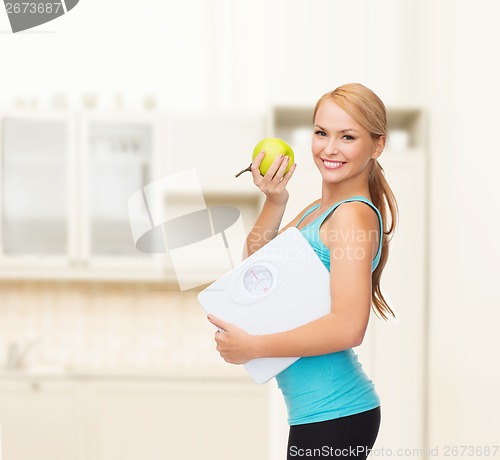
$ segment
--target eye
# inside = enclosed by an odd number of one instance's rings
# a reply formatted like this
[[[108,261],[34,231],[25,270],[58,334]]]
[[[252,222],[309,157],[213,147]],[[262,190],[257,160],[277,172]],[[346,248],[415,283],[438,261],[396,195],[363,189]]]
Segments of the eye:
[[[320,130],[316,130],[314,133],[317,135],[322,136],[320,137],[326,136],[326,133],[324,131]]]
[[[349,141],[356,139],[352,136],[348,135],[344,135],[342,138]]]

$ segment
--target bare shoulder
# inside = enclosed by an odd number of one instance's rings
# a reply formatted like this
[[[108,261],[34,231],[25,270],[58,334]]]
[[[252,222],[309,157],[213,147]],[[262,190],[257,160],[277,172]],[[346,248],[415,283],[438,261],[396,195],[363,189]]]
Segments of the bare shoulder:
[[[349,235],[350,244],[356,243],[369,242],[373,250],[373,255],[375,255],[378,247],[379,237],[379,221],[375,210],[365,203],[357,201],[343,203],[337,207],[335,211],[325,220],[325,230],[330,233],[332,232],[336,235],[344,235],[343,240]],[[328,241],[339,241],[337,237]]]
[[[296,226],[305,212],[313,206],[321,202],[321,198],[318,198],[318,199],[309,204],[302,210],[298,213],[296,217],[281,229],[278,232],[278,234],[282,233],[282,232],[291,227]]]
[[[345,202],[338,206],[334,213],[329,216],[329,218],[334,226],[356,225],[360,225],[364,228],[369,227],[369,228],[378,229],[379,227],[378,217],[374,209],[366,203],[359,201],[353,201],[349,202]]]

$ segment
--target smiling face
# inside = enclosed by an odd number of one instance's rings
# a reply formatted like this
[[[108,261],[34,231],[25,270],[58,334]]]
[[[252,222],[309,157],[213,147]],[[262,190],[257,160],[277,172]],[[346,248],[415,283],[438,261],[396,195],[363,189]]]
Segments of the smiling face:
[[[355,121],[351,116],[331,100],[325,100],[320,105],[316,113],[312,147],[313,159],[324,180],[329,183],[336,183],[348,180],[365,174],[367,179],[372,166],[372,162],[381,154],[384,146],[385,138],[374,140],[368,130]]]

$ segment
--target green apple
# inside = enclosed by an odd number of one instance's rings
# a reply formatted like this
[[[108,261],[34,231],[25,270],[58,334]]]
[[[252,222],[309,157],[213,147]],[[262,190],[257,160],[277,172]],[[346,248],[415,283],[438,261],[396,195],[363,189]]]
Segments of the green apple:
[[[278,156],[282,154],[289,158],[287,167],[285,173],[289,171],[294,162],[294,153],[291,147],[284,141],[278,138],[265,138],[258,143],[253,150],[252,163],[261,151],[265,151],[265,155],[260,164],[259,169],[263,177],[271,165]],[[244,172],[251,170],[251,163],[250,166],[234,176],[237,177]]]

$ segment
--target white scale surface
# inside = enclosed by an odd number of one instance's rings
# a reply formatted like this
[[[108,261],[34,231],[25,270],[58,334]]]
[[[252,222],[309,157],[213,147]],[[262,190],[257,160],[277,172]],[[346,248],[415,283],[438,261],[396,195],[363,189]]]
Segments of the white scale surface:
[[[330,312],[330,274],[307,240],[296,227],[290,227],[198,294],[198,300],[206,312],[235,325],[254,335],[270,334],[289,330],[314,320]],[[260,384],[266,382],[297,361],[300,357],[274,357],[253,359],[243,365],[255,382]]]

